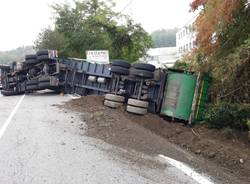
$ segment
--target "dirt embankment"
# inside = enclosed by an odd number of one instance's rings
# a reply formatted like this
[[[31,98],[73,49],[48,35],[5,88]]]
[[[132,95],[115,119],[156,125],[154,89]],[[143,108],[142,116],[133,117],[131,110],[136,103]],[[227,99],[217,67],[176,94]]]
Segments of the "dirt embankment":
[[[157,115],[149,114],[145,116],[139,116],[127,113],[124,108],[117,109],[113,109],[103,106],[103,97],[97,96],[87,96],[80,99],[70,101],[64,105],[68,108],[83,113],[82,119],[87,123],[87,134],[90,136],[101,139],[108,143],[128,149],[131,149],[149,154],[162,153],[166,152],[168,148],[163,145],[160,140],[155,139],[153,135],[158,135],[172,143],[173,143],[186,150],[193,153],[198,157],[202,157],[218,164],[230,172],[245,179],[250,177],[250,144],[247,139],[246,135],[239,134],[228,131],[221,131],[208,129],[204,126],[198,125],[193,128],[186,127],[179,123],[170,123],[163,119]],[[145,129],[147,129],[148,133],[145,133]],[[172,154],[171,153],[168,149],[168,154]]]

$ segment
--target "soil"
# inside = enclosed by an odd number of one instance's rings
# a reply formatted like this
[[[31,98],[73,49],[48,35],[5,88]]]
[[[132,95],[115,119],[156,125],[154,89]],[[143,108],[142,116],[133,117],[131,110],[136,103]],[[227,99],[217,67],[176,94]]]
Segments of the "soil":
[[[158,116],[153,114],[148,114],[144,116],[140,116],[128,113],[125,111],[125,107],[118,109],[113,109],[103,106],[104,97],[100,96],[86,96],[66,103],[62,107],[82,113],[82,119],[87,125],[86,129],[83,124],[79,125],[82,131],[86,131],[87,135],[93,137],[100,139],[110,144],[124,148],[133,150],[151,155],[156,154],[166,154],[182,161],[195,163],[193,158],[200,158],[205,160],[204,164],[208,161],[222,168],[229,173],[233,174],[243,181],[249,182],[250,174],[250,143],[247,136],[247,132],[245,133],[234,132],[226,129],[221,131],[212,129],[208,129],[205,125],[197,125],[193,127],[188,127],[181,123],[175,122],[169,122]],[[182,157],[171,151],[171,147],[175,146],[179,149],[190,153],[195,156],[186,160]],[[220,175],[218,171],[214,170],[209,173]],[[229,179],[228,179],[228,183],[235,183]]]

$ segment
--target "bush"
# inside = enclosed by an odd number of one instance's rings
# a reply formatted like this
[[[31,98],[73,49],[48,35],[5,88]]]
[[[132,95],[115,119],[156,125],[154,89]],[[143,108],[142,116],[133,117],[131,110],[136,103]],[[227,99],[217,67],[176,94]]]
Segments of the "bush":
[[[209,106],[206,115],[205,119],[208,124],[210,128],[215,128],[219,129],[226,128],[239,129],[243,130],[248,129],[247,123],[249,118],[250,118],[250,106],[248,105],[239,104],[221,103],[217,103],[219,104],[211,105]]]

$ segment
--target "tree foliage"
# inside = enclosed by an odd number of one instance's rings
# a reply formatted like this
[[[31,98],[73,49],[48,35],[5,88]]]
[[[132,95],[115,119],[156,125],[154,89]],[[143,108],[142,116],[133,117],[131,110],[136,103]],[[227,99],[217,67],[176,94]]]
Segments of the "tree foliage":
[[[151,35],[154,43],[154,47],[156,48],[163,47],[175,47],[176,45],[176,38],[177,28],[173,29],[171,29],[165,30],[166,29],[158,30],[154,31]]]
[[[62,48],[59,44],[59,50],[67,56],[85,58],[85,50],[97,50],[104,49],[110,51],[111,58],[118,58],[125,59],[131,62],[135,61],[146,54],[147,50],[152,46],[152,42],[151,38],[145,30],[138,24],[134,23],[130,17],[117,13],[112,10],[114,4],[111,0],[107,3],[97,0],[90,0],[80,1],[75,1],[74,7],[67,4],[59,5],[61,4],[56,4],[52,7],[55,11],[55,30],[52,30],[53,34],[49,31],[51,37],[44,36],[46,31],[40,34],[43,36],[38,37],[36,44],[39,48],[39,45],[50,46],[48,43],[52,36],[53,41],[53,35],[58,35],[62,37],[58,40],[62,40],[63,46]]]
[[[231,103],[227,103],[223,102],[225,103],[219,103],[212,106],[208,108],[208,111],[205,118],[207,123],[208,123],[209,127],[214,128],[220,129],[225,128],[242,129],[240,130],[248,129],[247,122],[248,124],[248,120],[250,117],[250,106],[248,105],[237,104]]]
[[[214,101],[221,101],[250,103],[250,46],[249,42],[250,38],[250,9],[245,6],[247,0],[194,0],[190,7],[194,11],[199,9],[200,13],[194,25],[195,30],[197,33],[197,49],[192,53],[192,57],[195,58],[193,64],[194,68],[199,71],[203,71],[210,72],[214,79],[211,94]]]
[[[58,30],[52,30],[51,28],[47,28],[43,30],[42,30],[41,34],[40,32],[37,39],[34,44],[35,44],[35,48],[36,50],[45,49],[58,50],[61,52],[58,54],[63,55],[65,55],[65,48],[66,42],[63,34],[59,33]]]
[[[197,43],[199,44],[199,48],[203,52],[209,55],[214,53],[219,47],[225,43],[225,42],[222,38],[225,33],[225,30],[228,30],[228,27],[232,26],[239,17],[240,11],[238,10],[245,6],[244,5],[243,0],[229,0],[231,1],[225,0],[194,0],[192,4],[191,3],[192,10],[196,10],[201,7],[201,12],[197,19],[195,23],[195,28],[197,32]]]

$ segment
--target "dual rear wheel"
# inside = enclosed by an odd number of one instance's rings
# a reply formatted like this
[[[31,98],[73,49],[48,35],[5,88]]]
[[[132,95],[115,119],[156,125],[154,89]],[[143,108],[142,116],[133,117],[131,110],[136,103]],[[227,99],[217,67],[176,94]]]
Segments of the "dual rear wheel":
[[[129,70],[131,65],[125,61],[119,60],[117,60],[112,62],[111,72],[118,75],[128,75],[130,74],[142,79],[152,79],[154,76],[155,67],[153,65],[142,63],[138,63],[133,65],[133,69]],[[140,115],[144,115],[147,114],[147,110],[149,106],[149,102],[130,98],[128,101],[126,109],[128,112]],[[125,97],[117,95],[111,94],[107,94],[105,97],[104,105],[113,108],[117,108],[121,106],[125,103]]]
[[[147,110],[149,105],[149,102],[140,100],[133,99],[129,99],[127,105],[127,109],[126,109],[128,112],[140,115],[144,115],[147,114]]]
[[[143,115],[147,114],[147,111],[149,104],[147,101],[138,100],[134,99],[129,99],[127,105],[127,109],[126,107],[127,112],[133,113],[134,114]],[[122,106],[125,102],[125,97],[123,96],[111,94],[106,94],[105,96],[104,105],[111,108],[118,108]]]
[[[123,96],[111,94],[106,94],[105,97],[104,105],[111,108],[116,108],[120,107],[124,104],[125,100],[125,97]]]

